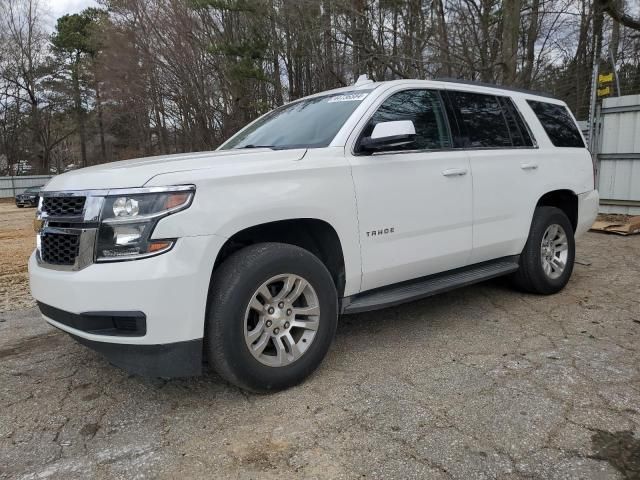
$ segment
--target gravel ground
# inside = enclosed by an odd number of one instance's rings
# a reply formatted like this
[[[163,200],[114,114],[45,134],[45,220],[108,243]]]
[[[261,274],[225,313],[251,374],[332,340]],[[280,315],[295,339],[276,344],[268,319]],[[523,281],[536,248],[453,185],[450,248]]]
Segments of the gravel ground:
[[[515,293],[502,281],[489,282],[397,308],[342,318],[334,347],[320,369],[301,386],[273,395],[248,395],[212,374],[196,379],[164,381],[128,376],[67,336],[43,324],[33,308],[0,313],[0,478],[290,478],[577,479],[640,479],[640,238],[589,233],[578,242],[578,261],[572,280],[564,292],[548,298]]]

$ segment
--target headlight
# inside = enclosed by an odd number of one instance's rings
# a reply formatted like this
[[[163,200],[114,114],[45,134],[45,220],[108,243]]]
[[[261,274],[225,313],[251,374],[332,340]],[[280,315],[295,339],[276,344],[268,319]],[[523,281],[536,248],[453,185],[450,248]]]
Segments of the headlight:
[[[139,201],[134,198],[123,197],[119,197],[114,201],[113,206],[113,213],[115,217],[131,217],[136,216],[139,212]]]
[[[144,189],[113,195],[113,191],[105,198],[101,214],[96,251],[96,261],[108,261],[137,259],[159,254],[171,250],[176,239],[150,239],[156,225],[161,218],[189,207],[196,189],[192,186],[168,187],[164,189],[153,188],[148,191]]]

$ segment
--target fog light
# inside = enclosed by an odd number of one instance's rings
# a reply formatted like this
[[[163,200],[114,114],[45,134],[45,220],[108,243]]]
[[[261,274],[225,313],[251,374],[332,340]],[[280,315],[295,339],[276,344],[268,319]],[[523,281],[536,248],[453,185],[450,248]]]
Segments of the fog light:
[[[113,210],[114,216],[119,217],[133,217],[138,215],[139,209],[139,202],[133,198],[120,197],[115,200],[113,204]]]
[[[113,228],[114,238],[114,242],[116,246],[127,246],[139,242],[141,239],[146,226],[146,224],[128,225],[116,226]]]
[[[140,240],[141,236],[139,233],[118,233],[115,237],[115,245],[120,246],[124,246],[129,244],[134,243]]]

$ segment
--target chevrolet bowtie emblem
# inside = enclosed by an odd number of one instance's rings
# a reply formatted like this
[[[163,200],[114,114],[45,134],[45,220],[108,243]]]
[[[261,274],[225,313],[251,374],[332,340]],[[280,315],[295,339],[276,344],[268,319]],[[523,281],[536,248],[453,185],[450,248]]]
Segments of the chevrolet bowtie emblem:
[[[44,220],[36,218],[35,218],[33,223],[35,232],[38,233],[42,228],[44,224]]]

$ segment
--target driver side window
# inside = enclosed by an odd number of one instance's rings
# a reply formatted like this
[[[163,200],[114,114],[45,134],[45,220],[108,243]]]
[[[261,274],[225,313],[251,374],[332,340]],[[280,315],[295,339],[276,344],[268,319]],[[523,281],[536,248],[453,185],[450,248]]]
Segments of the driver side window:
[[[406,90],[394,94],[384,101],[372,117],[363,131],[361,138],[370,137],[377,123],[406,120],[412,121],[415,128],[416,134],[414,141],[409,144],[391,147],[393,151],[429,150],[452,148],[451,138],[441,98],[437,91],[425,90]]]

